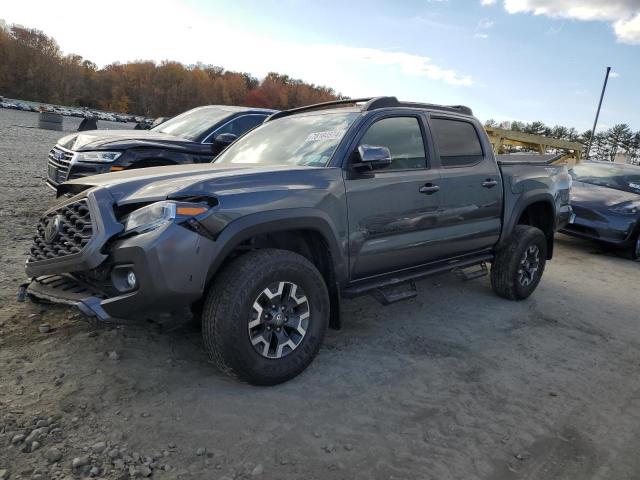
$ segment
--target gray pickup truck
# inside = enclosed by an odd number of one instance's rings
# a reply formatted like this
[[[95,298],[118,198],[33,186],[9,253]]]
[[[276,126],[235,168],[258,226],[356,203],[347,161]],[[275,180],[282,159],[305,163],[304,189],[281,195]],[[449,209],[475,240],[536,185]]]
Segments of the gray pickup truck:
[[[212,164],[149,168],[76,179],[57,186],[60,203],[43,214],[25,267],[30,280],[24,291],[31,299],[75,305],[100,320],[133,319],[159,311],[178,312],[190,308],[201,317],[204,342],[210,357],[222,370],[252,384],[267,385],[286,381],[303,371],[317,353],[327,327],[340,327],[340,299],[368,293],[385,305],[416,295],[414,280],[433,274],[455,270],[471,278],[488,272],[487,263],[491,263],[491,285],[498,295],[516,301],[533,293],[553,252],[554,233],[570,216],[569,193],[571,179],[565,167],[526,161],[497,161],[484,130],[469,108],[400,102],[394,96],[338,101],[276,113],[260,126],[228,147]]]

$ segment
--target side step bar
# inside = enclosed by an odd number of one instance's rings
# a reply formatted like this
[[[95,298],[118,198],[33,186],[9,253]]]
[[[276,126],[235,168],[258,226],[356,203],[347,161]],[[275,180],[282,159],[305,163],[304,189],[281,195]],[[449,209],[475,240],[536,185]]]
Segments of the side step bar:
[[[463,280],[466,281],[482,277],[488,275],[489,271],[486,262],[481,262],[476,268],[472,267],[464,268],[457,268],[453,270],[453,273]]]
[[[381,288],[374,289],[370,293],[378,302],[384,306],[400,301],[416,297],[417,295],[417,289],[414,281],[411,280],[403,284]]]
[[[461,271],[467,268],[483,264],[493,260],[493,254],[489,253],[481,253],[474,256],[446,262],[427,265],[422,268],[398,272],[397,273],[360,281],[342,290],[342,296],[346,298],[352,298],[366,294],[373,293],[374,297],[381,294],[379,291],[424,278],[431,275],[453,271]],[[404,293],[396,294],[382,293],[389,299],[393,299],[400,295],[400,300],[414,296],[405,289]],[[483,275],[488,271],[485,264],[478,272],[473,272],[465,274],[468,278],[476,278]]]

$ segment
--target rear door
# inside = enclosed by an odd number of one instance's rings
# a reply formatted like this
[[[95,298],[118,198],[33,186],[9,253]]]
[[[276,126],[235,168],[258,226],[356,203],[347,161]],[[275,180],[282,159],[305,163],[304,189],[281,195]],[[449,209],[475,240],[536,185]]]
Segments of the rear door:
[[[377,115],[371,118],[355,139],[349,161],[353,161],[358,145],[372,145],[389,147],[393,161],[389,167],[364,174],[355,172],[347,166],[345,183],[348,208],[350,266],[351,279],[357,279],[416,265],[429,261],[435,253],[431,246],[441,204],[441,195],[439,188],[440,175],[437,169],[433,169],[429,160],[429,150],[426,142],[424,117],[417,113]]]
[[[442,229],[449,241],[441,247],[441,255],[448,257],[489,249],[498,241],[501,229],[503,193],[502,178],[489,143],[479,123],[465,117],[443,116],[432,114],[429,118],[430,130],[432,134],[434,147],[441,166],[442,215],[439,221]]]

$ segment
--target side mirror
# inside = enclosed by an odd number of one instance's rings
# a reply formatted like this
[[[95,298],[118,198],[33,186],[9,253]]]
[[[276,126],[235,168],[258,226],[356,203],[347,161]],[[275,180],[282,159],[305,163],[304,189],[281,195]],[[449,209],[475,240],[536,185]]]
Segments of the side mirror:
[[[214,155],[217,155],[228,146],[231,144],[238,138],[237,135],[230,133],[223,133],[216,136],[212,144],[212,151]]]
[[[389,148],[384,146],[364,145],[360,145],[357,152],[358,160],[352,165],[356,170],[363,171],[368,171],[380,169],[388,167],[392,162],[391,154]]]

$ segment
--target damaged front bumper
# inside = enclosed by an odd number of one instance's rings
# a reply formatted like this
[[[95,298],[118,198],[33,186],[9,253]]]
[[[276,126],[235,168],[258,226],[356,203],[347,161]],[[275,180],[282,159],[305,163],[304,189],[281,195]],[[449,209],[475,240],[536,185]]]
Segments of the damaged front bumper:
[[[23,287],[22,296],[38,301],[76,306],[85,314],[102,321],[143,319],[158,313],[180,311],[202,298],[207,282],[208,268],[219,247],[214,241],[176,222],[170,222],[154,230],[130,236],[118,237],[123,226],[116,221],[113,212],[113,200],[106,190],[99,188],[88,192],[87,198],[94,223],[94,234],[91,240],[81,252],[56,258],[28,262],[26,269],[31,281]],[[126,280],[130,272],[134,274],[135,285],[127,285]]]
[[[26,297],[37,302],[41,302],[68,305],[77,308],[84,314],[90,317],[94,317],[101,321],[112,321],[116,320],[102,308],[101,303],[105,298],[104,294],[81,282],[77,279],[70,275],[61,274],[63,275],[46,275],[35,278],[30,282],[21,285],[19,295],[19,300],[24,301]]]

